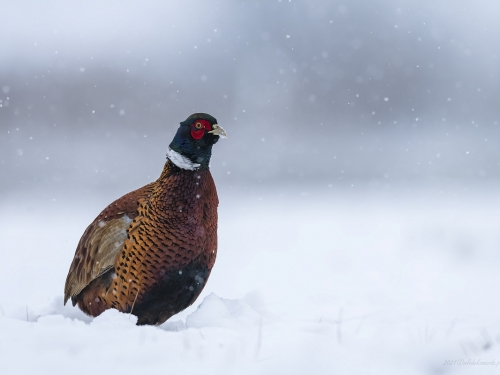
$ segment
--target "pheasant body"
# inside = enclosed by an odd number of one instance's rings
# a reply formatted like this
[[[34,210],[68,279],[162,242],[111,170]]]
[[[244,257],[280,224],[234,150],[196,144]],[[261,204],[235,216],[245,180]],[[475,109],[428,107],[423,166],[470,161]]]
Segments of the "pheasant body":
[[[120,198],[104,209],[85,231],[77,248],[66,283],[65,292],[65,302],[69,299],[88,315],[97,316],[110,307],[138,316],[138,324],[149,324],[158,325],[193,303],[204,287],[214,264],[217,252],[217,213],[218,199],[215,185],[207,164],[205,169],[201,163],[194,163],[192,155],[173,152],[186,163],[200,166],[189,169],[170,155],[158,180]],[[214,137],[210,146],[218,140],[218,135],[212,135],[207,131],[207,136]],[[196,114],[191,116],[198,120],[203,114]],[[175,150],[176,146],[173,141],[170,149]],[[212,127],[217,122],[213,118]]]

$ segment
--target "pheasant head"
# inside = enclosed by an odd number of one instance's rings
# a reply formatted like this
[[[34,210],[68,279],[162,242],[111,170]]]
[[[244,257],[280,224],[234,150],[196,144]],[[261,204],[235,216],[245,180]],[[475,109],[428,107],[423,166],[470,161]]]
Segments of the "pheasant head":
[[[211,115],[203,113],[195,113],[188,117],[185,121],[181,122],[176,134],[170,144],[167,156],[172,162],[180,168],[192,170],[208,169],[213,145],[218,141],[220,137],[225,138],[226,136],[224,129],[217,124],[217,120]]]

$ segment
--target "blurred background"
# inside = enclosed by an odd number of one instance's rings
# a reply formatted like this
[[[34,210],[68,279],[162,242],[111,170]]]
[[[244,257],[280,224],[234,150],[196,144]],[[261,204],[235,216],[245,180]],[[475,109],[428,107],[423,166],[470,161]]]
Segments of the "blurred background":
[[[39,366],[40,361],[22,361],[27,356],[44,359],[52,348],[52,334],[44,333],[36,340],[32,329],[23,330],[19,322],[53,314],[89,321],[75,307],[62,307],[63,284],[77,244],[85,228],[106,205],[126,193],[157,179],[164,165],[166,152],[180,122],[194,112],[209,112],[229,134],[214,147],[211,168],[219,193],[219,246],[217,262],[205,290],[195,304],[166,323],[166,330],[189,326],[187,317],[201,305],[198,315],[206,314],[207,325],[232,324],[228,314],[208,313],[202,302],[211,292],[237,306],[249,303],[260,317],[252,327],[260,327],[268,310],[274,319],[264,320],[261,359],[256,366],[277,366],[270,373],[304,373],[324,363],[315,373],[374,373],[377,364],[394,373],[443,373],[443,360],[494,353],[500,359],[500,305],[493,289],[500,283],[499,173],[500,169],[500,1],[445,0],[439,1],[398,0],[140,1],[4,1],[0,0],[0,324],[5,314],[18,322],[5,321],[12,338],[5,341],[13,365]],[[192,341],[220,351],[221,364],[232,358],[258,358],[244,349],[239,357],[229,350],[244,347],[241,342],[262,342],[260,337],[243,334],[240,341],[217,331],[215,344]],[[85,339],[67,323],[68,335],[93,360],[108,357],[100,352],[116,347]],[[71,359],[64,336],[54,356]],[[189,353],[182,332],[177,333],[172,345]],[[127,351],[143,365],[140,349],[127,341]],[[166,366],[176,361],[161,354]],[[29,350],[25,342],[42,343]]]
[[[228,132],[229,139],[217,145],[211,167],[218,183],[226,186],[309,183],[390,188],[400,184],[413,185],[417,182],[459,186],[496,181],[500,167],[498,141],[500,91],[499,26],[500,3],[492,1],[453,1],[427,2],[408,0],[358,1],[177,1],[100,1],[74,2],[56,1],[2,2],[0,19],[0,187],[3,200],[11,192],[29,191],[53,200],[62,192],[75,189],[98,194],[109,189],[124,192],[157,178],[163,165],[166,149],[179,123],[193,112],[210,112]]]

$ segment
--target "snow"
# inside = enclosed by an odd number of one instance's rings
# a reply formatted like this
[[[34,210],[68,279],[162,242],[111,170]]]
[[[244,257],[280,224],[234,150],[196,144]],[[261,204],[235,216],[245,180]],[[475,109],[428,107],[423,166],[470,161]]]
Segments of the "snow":
[[[493,373],[495,365],[465,365],[467,360],[500,361],[500,309],[496,289],[500,282],[498,245],[500,240],[495,210],[500,200],[497,187],[413,186],[373,189],[334,186],[322,188],[318,185],[251,188],[219,186],[220,210],[218,259],[205,290],[195,304],[159,327],[136,327],[136,317],[111,310],[94,319],[87,317],[76,308],[62,305],[64,281],[79,238],[88,224],[107,203],[97,200],[74,199],[79,194],[58,197],[57,203],[37,197],[11,196],[1,202],[3,217],[0,245],[3,261],[0,265],[0,366],[2,374],[84,374],[96,370],[127,374],[140,372],[228,374],[464,374]],[[460,360],[462,365],[444,365],[445,360]]]

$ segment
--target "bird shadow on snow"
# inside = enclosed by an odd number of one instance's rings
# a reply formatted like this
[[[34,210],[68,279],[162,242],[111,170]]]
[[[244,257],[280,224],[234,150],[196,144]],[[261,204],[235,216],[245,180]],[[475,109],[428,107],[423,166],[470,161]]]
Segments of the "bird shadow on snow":
[[[173,318],[158,327],[167,331],[179,331],[191,328],[213,327],[236,328],[259,325],[266,321],[275,320],[275,316],[266,310],[260,294],[256,292],[252,292],[239,299],[223,299],[212,293],[205,297],[196,310],[186,317],[185,321]],[[135,324],[137,318],[133,315],[121,313],[113,309],[108,310],[96,318],[87,316],[79,309],[70,304],[64,305],[62,296],[57,296],[46,306],[38,309],[18,308],[8,317],[31,322],[37,322],[40,318],[44,319],[57,316],[83,322],[87,324],[101,322],[122,321],[125,317]]]

